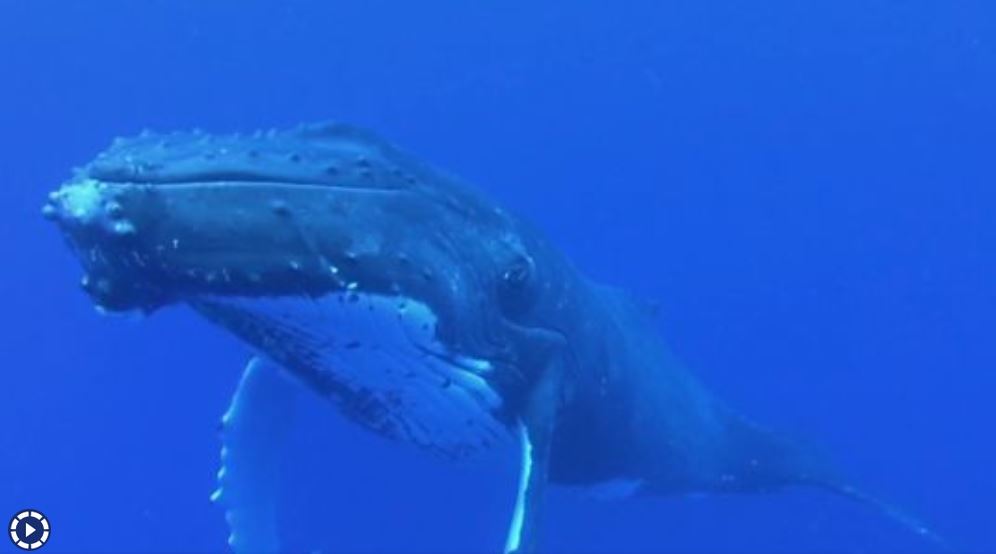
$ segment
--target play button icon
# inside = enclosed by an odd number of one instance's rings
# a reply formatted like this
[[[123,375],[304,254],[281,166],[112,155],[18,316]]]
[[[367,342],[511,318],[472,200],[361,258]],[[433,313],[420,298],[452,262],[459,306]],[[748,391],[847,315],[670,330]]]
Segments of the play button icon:
[[[23,510],[15,515],[11,520],[9,527],[9,534],[15,546],[24,550],[36,550],[46,543],[50,534],[50,527],[47,518],[40,512],[36,510]]]

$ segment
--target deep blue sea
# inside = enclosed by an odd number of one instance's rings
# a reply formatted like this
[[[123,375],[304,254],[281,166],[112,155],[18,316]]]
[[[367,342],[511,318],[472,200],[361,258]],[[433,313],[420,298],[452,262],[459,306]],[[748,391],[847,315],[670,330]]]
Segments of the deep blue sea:
[[[371,128],[425,160],[460,176],[540,227],[589,275],[658,303],[666,342],[718,396],[754,420],[819,445],[854,484],[922,518],[960,552],[996,552],[996,6],[981,0],[837,0],[820,2],[711,0],[528,2],[262,0],[0,0],[0,352],[0,423],[0,518],[30,507],[45,511],[53,530],[43,552],[224,552],[227,533],[222,510],[210,502],[219,456],[218,425],[250,350],[185,309],[171,308],[146,319],[101,317],[77,285],[82,271],[56,230],[38,214],[46,195],[119,135],[193,128],[227,133],[331,119]],[[514,500],[517,454],[456,466],[362,431],[318,400],[304,395],[303,419],[292,440],[293,470],[280,516],[291,548],[326,552],[494,552],[501,548]],[[873,510],[818,491],[798,490],[759,496],[669,497],[598,503],[567,490],[554,490],[546,508],[544,543],[547,552],[931,552],[932,546]],[[18,551],[2,538],[0,552]]]

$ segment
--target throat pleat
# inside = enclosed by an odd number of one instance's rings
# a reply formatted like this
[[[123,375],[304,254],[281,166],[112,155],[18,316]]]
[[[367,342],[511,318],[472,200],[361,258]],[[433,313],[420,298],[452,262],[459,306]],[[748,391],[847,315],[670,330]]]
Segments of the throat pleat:
[[[483,373],[490,369],[487,362],[452,353],[435,337],[437,318],[427,306],[411,299],[346,291],[319,297],[203,297],[191,302],[196,309],[248,342],[333,400],[348,417],[381,434],[410,442],[449,457],[460,457],[480,451],[508,438],[507,428],[495,417],[502,403]]]

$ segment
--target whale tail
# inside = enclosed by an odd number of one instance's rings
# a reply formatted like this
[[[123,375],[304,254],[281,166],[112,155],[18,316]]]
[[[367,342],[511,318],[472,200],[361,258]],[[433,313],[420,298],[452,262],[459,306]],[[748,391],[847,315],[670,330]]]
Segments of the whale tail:
[[[933,544],[940,551],[952,553],[953,549],[949,542],[918,519],[907,512],[892,504],[857,488],[853,486],[833,481],[814,481],[807,484],[846,498],[869,507],[914,534]]]
[[[736,477],[727,489],[731,492],[751,492],[772,491],[792,485],[812,487],[846,498],[872,509],[903,528],[931,543],[940,551],[953,551],[948,542],[918,519],[896,506],[848,483],[817,447],[798,440],[786,437],[738,417],[728,418],[729,445],[727,470]]]

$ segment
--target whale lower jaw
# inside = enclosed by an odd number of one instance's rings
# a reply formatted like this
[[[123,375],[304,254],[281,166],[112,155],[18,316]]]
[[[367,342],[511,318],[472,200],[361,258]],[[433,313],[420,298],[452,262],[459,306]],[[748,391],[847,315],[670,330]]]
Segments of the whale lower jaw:
[[[497,417],[503,401],[487,381],[491,366],[488,361],[455,355],[435,338],[436,316],[425,304],[403,297],[381,295],[345,290],[315,298],[301,296],[247,297],[210,295],[188,300],[198,312],[237,335],[338,405],[347,417],[384,436],[408,442],[448,458],[464,458],[511,439],[511,431]]]

